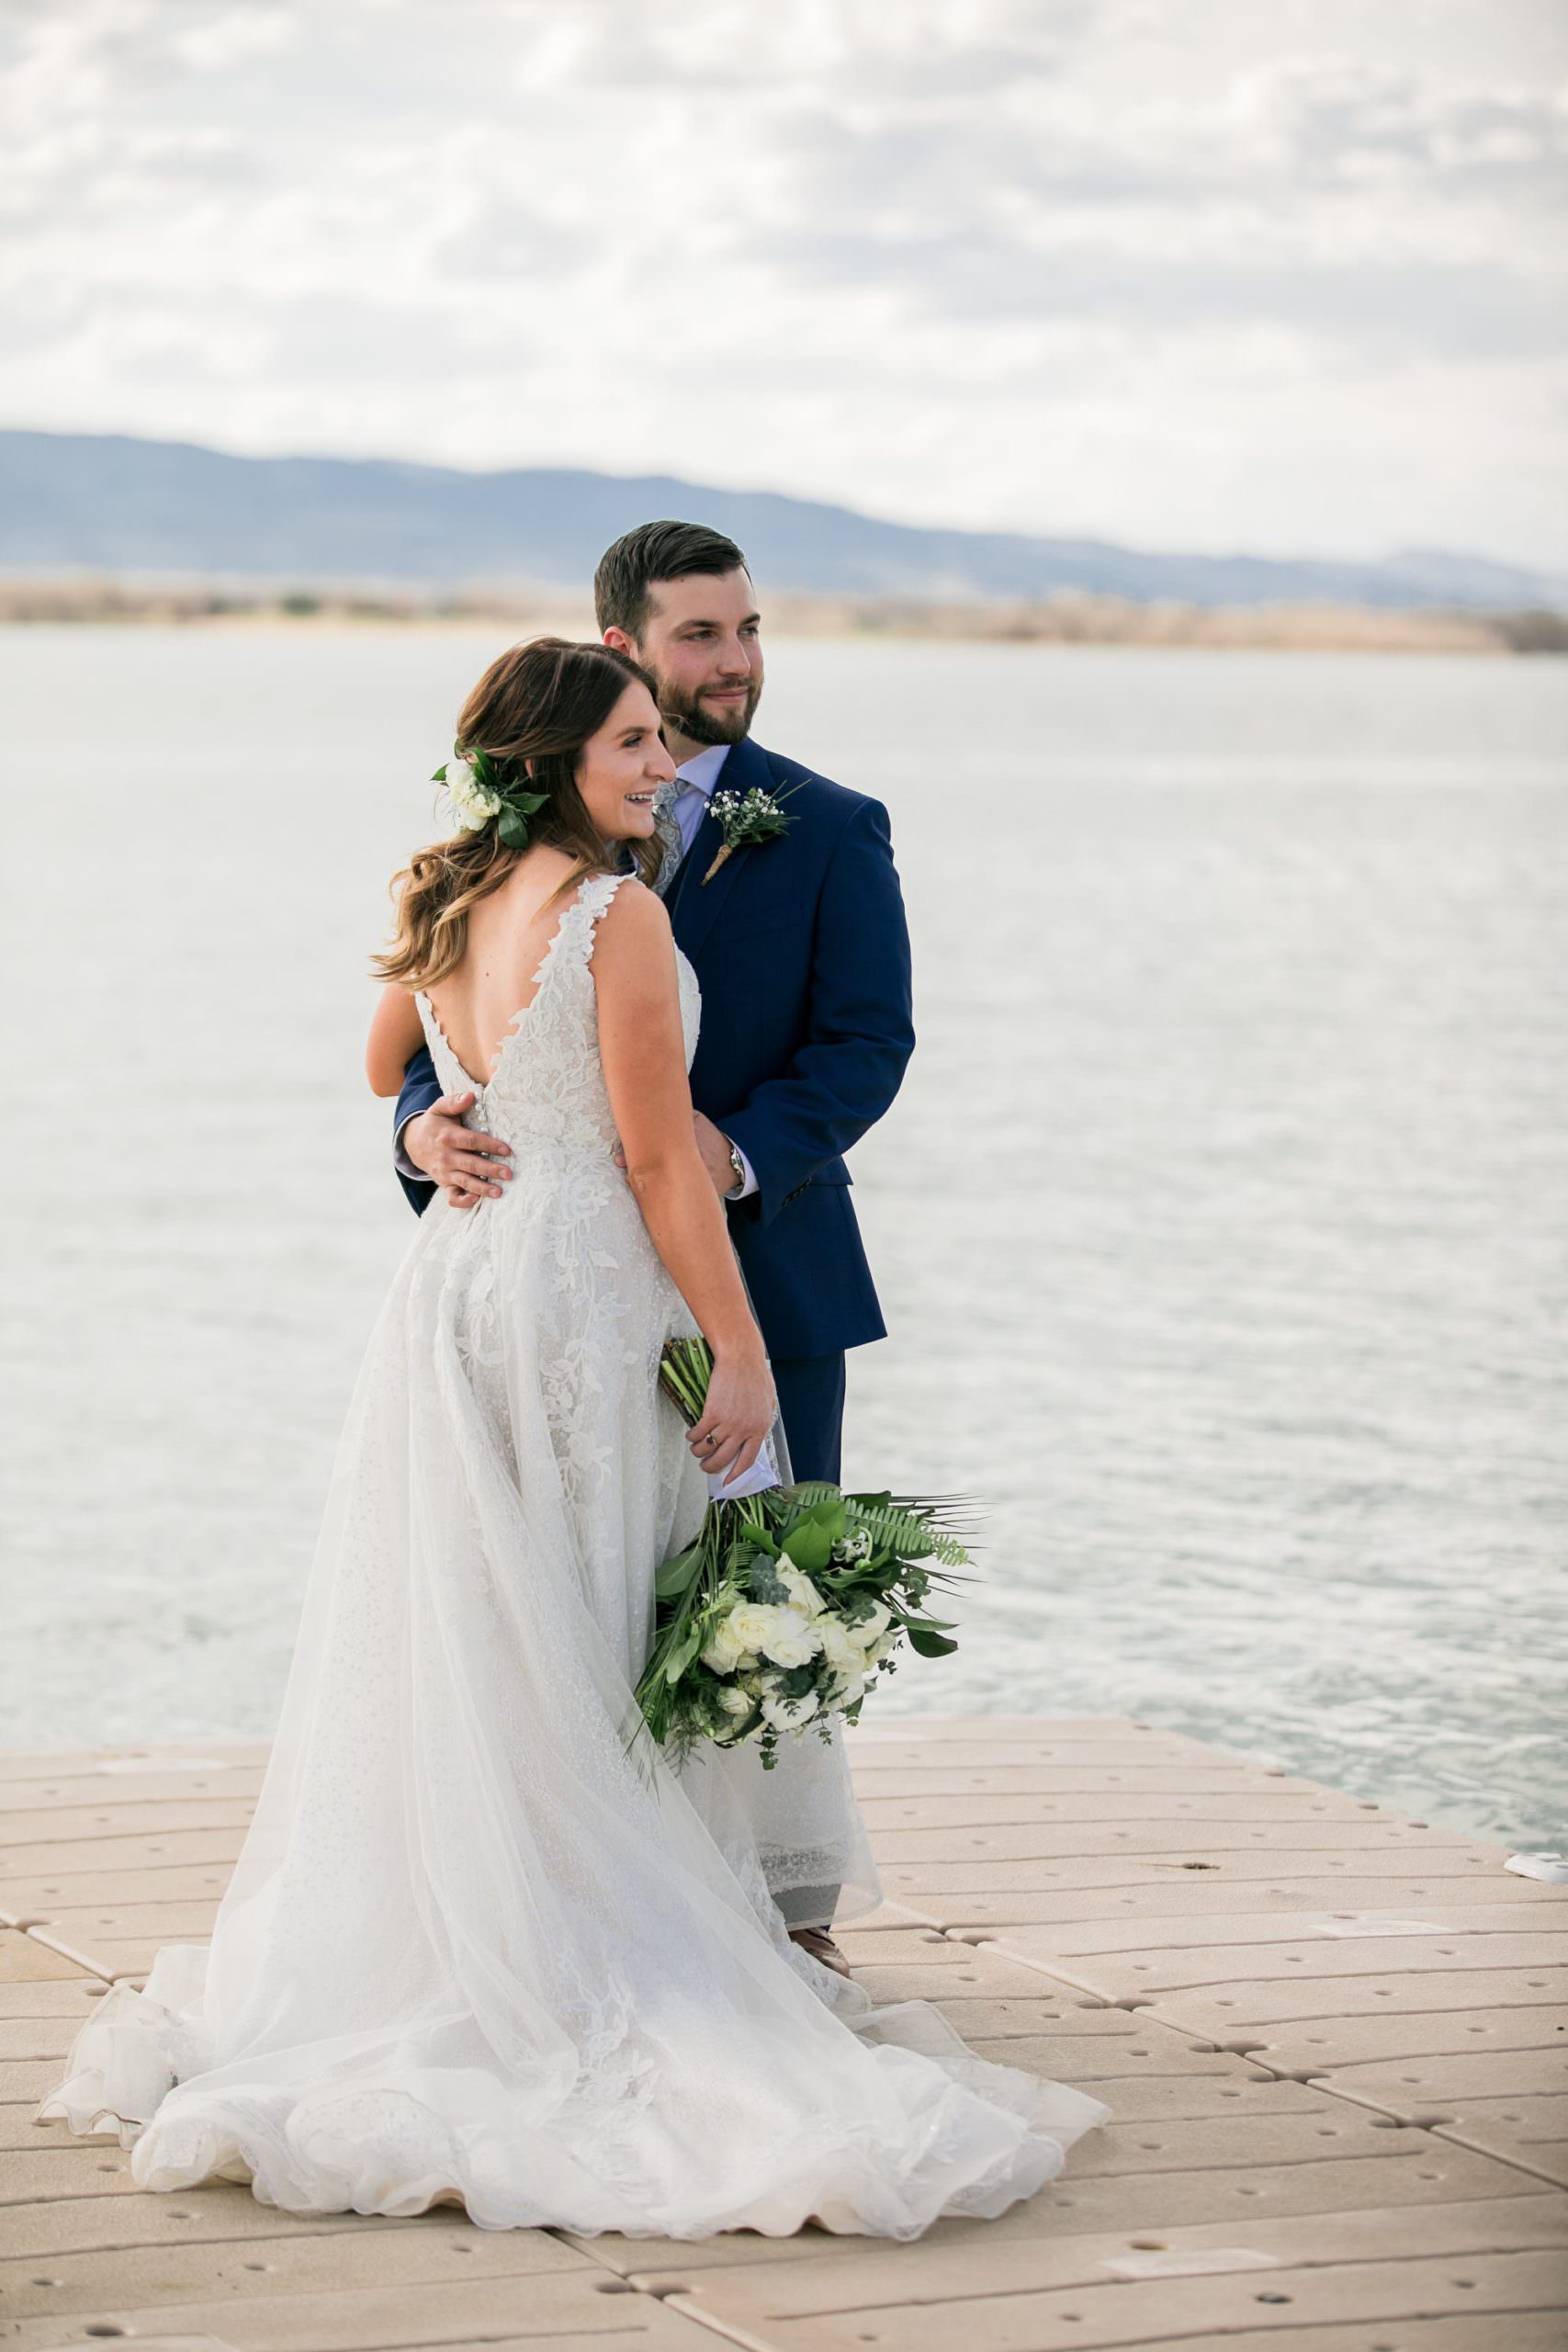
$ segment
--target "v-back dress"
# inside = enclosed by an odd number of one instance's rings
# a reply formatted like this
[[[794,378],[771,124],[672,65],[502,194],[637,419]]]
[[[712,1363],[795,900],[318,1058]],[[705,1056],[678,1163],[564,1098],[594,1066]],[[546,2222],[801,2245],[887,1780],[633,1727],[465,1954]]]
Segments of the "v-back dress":
[[[942,2213],[996,2215],[1056,2174],[1073,2140],[1109,2111],[1084,2094],[978,2058],[931,2003],[881,2007],[787,1939],[789,1889],[842,1880],[841,1919],[879,1896],[838,1736],[786,1735],[777,1771],[762,1776],[754,1749],[705,1750],[678,1770],[649,1738],[632,1693],[652,1638],[655,1566],[695,1531],[707,1489],[656,1373],[664,1340],[694,1328],[614,1161],[615,1130],[599,1057],[592,959],[596,923],[628,877],[594,875],[578,887],[469,1119],[512,1145],[515,1174],[500,1198],[459,1213],[438,1198],[419,1223],[373,1331],[343,1434],[274,1744],[255,1811],[208,1945],[164,1945],[141,1991],[122,1983],[100,2002],[36,2116],[118,2136],[142,2188],[185,2190],[210,2177],[250,2181],[258,2200],[293,2211],[406,2214],[459,2202],[478,2224],[694,2238],[741,2227],[784,2235],[813,2217],[831,2231],[913,2238]],[[444,1085],[469,1085],[423,999],[420,1011]],[[683,956],[679,972],[688,1064],[695,1043],[699,990]]]

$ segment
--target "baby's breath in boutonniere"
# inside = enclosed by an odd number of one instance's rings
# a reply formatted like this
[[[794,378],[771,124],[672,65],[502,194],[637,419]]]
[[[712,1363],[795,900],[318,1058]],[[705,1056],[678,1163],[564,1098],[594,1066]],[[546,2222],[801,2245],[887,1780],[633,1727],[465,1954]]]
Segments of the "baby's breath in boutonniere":
[[[702,878],[704,887],[711,881],[732,853],[739,848],[764,843],[784,834],[795,820],[784,813],[779,798],[759,787],[752,787],[743,797],[728,790],[714,793],[709,809],[723,830],[724,842]]]

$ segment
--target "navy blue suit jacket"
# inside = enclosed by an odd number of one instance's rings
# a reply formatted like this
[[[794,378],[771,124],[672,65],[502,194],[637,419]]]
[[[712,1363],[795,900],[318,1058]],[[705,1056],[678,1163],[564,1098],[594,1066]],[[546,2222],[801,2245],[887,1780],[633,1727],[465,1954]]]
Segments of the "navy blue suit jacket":
[[[826,1354],[884,1337],[886,1329],[853,1212],[844,1153],[890,1106],[913,1047],[909,943],[886,808],[748,740],[730,749],[719,787],[743,794],[755,785],[781,796],[793,824],[780,839],[735,851],[708,885],[701,880],[723,842],[719,823],[708,814],[666,894],[675,940],[693,963],[702,989],[701,1032],[692,1075],[693,1102],[745,1151],[761,1189],[729,1209],[730,1227],[769,1351],[776,1360]],[[409,1064],[395,1118],[399,1127],[441,1093],[429,1055],[422,1050]],[[423,1210],[435,1188],[400,1179],[414,1208]]]

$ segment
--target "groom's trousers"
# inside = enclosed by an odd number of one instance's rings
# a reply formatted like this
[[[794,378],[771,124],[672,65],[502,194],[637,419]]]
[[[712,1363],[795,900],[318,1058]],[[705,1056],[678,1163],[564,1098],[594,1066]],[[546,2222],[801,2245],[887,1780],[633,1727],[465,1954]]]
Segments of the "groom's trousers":
[[[845,1396],[845,1357],[842,1353],[773,1362],[772,1370],[795,1479],[840,1482],[842,1422]],[[789,1927],[829,1927],[840,1892],[838,1885],[793,1889],[784,1913]]]
[[[840,1483],[842,1420],[845,1398],[845,1357],[842,1353],[772,1362],[772,1369],[795,1479]]]

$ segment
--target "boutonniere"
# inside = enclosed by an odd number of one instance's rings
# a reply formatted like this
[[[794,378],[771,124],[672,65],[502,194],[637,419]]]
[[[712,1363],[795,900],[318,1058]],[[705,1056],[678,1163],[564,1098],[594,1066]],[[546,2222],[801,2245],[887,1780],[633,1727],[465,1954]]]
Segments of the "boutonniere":
[[[778,797],[754,786],[742,797],[732,791],[715,792],[710,801],[710,813],[719,821],[724,836],[723,843],[702,879],[703,887],[711,881],[732,853],[739,848],[764,843],[784,834],[795,820],[784,812]]]

